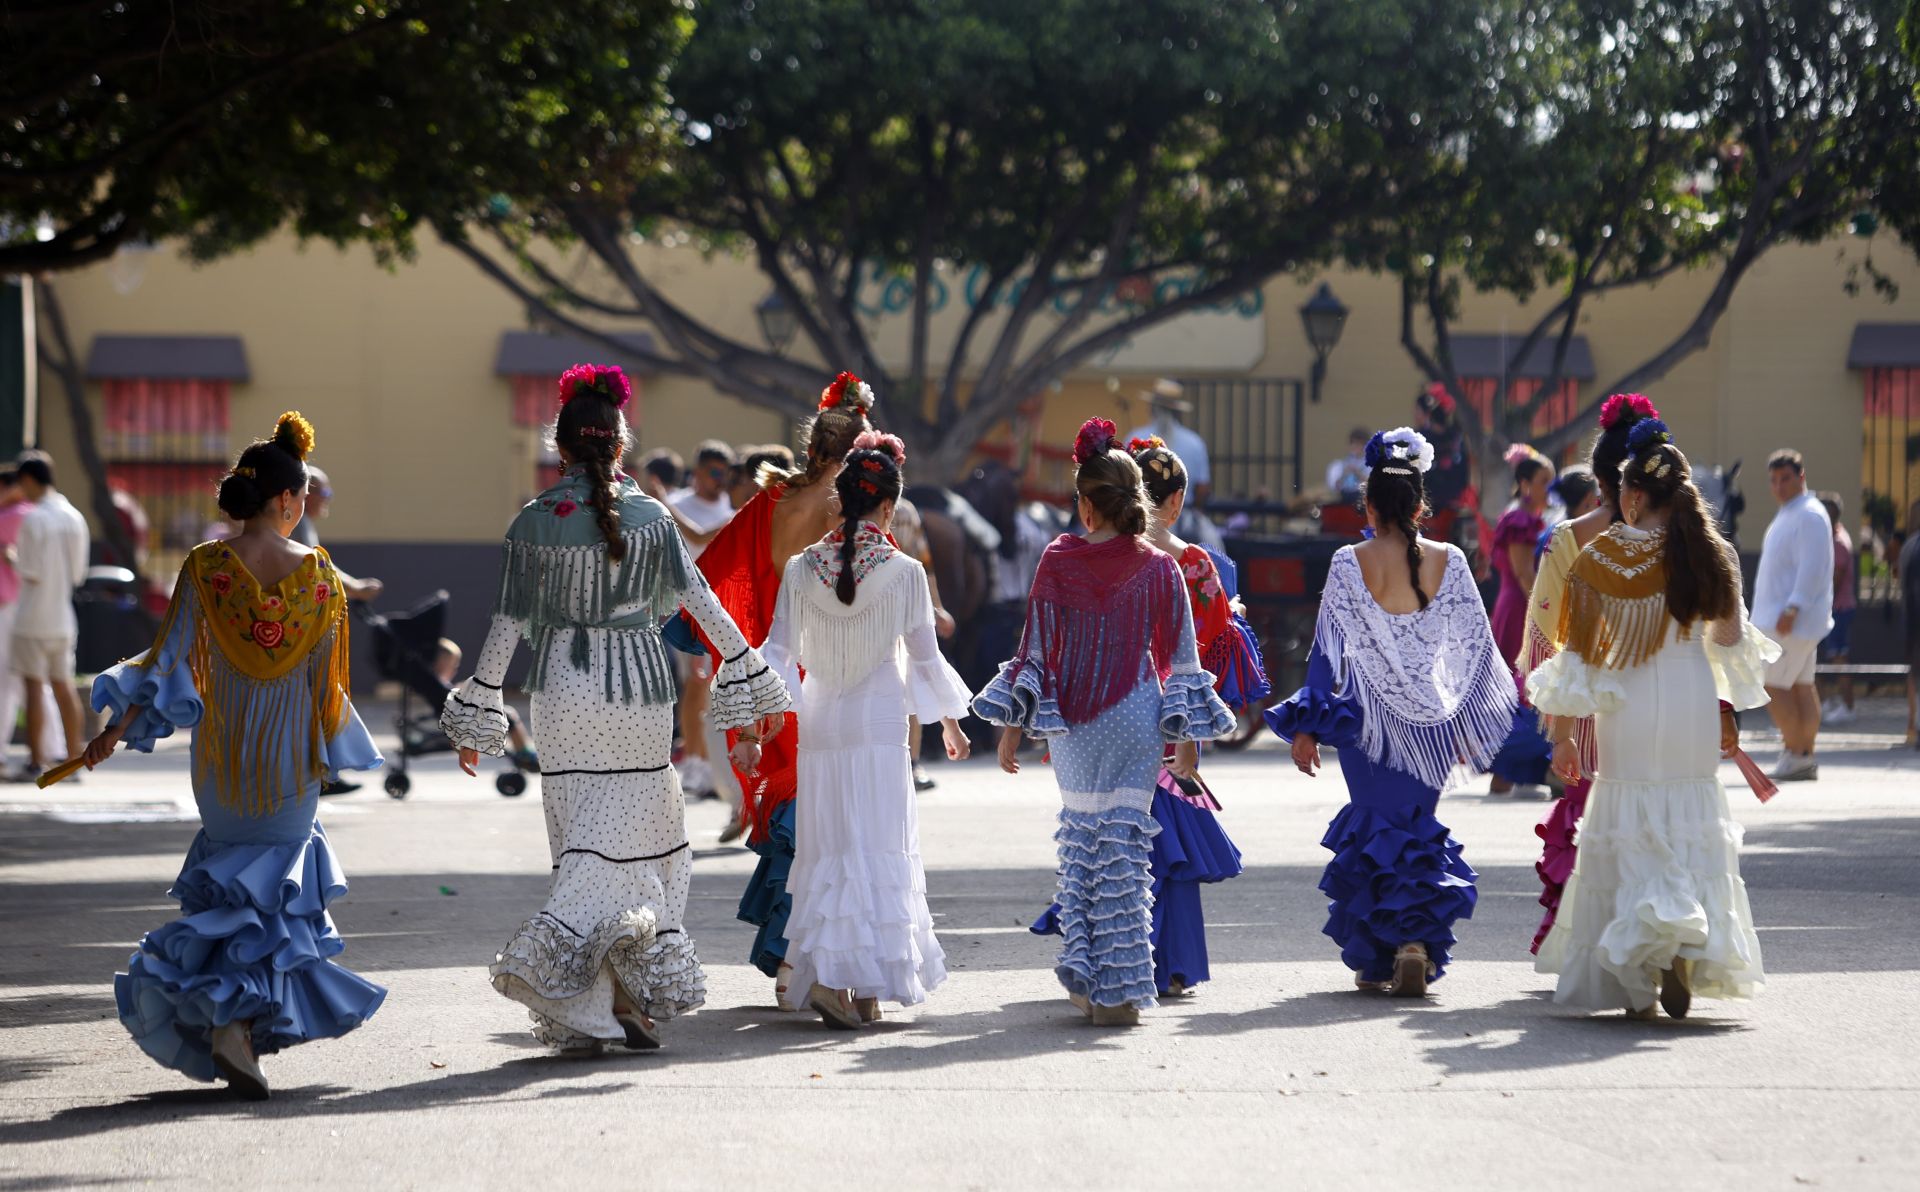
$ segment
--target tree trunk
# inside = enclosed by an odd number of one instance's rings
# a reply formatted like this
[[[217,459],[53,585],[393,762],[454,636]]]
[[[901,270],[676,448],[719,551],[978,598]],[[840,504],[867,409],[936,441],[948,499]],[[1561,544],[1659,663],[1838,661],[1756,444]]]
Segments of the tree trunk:
[[[60,379],[82,469],[87,477],[91,504],[100,532],[113,552],[129,569],[137,571],[135,550],[112,499],[104,462],[99,450],[80,365],[70,338],[64,313],[51,284],[39,278],[34,283],[36,308],[52,337],[51,348],[42,339],[40,351]]]

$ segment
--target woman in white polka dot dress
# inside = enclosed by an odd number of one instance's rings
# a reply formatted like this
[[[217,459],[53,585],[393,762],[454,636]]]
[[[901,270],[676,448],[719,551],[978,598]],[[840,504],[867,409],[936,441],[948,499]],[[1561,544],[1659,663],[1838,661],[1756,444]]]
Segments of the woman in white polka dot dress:
[[[683,925],[691,866],[681,790],[670,760],[674,698],[673,671],[660,635],[661,621],[684,607],[722,653],[710,713],[719,727],[745,729],[733,759],[749,772],[758,765],[758,740],[790,703],[787,689],[745,640],[693,567],[670,515],[616,467],[631,444],[623,411],[631,386],[618,368],[581,365],[563,375],[553,439],[567,471],[560,482],[524,507],[508,531],[496,615],[472,677],[449,696],[441,720],[470,775],[480,753],[503,753],[506,729],[501,684],[520,638],[526,637],[535,656],[528,680],[553,869],[548,901],[503,947],[490,968],[495,989],[530,1008],[536,1037],[557,1048],[594,1049],[611,1040],[639,1050],[659,1047],[658,1023],[704,1003],[705,978]]]
[[[957,718],[966,714],[970,692],[938,649],[929,584],[921,564],[895,547],[887,538],[902,485],[903,446],[894,436],[869,432],[858,437],[835,483],[843,518],[841,527],[788,562],[765,651],[767,660],[794,687],[804,669],[795,806],[796,855],[786,884],[794,903],[788,924],[789,1008],[814,1007],[829,1026],[853,1030],[880,1017],[880,1001],[917,1005],[946,979],[945,956],[933,932],[918,841],[908,715],[942,723],[949,758],[962,759],[970,750]]]

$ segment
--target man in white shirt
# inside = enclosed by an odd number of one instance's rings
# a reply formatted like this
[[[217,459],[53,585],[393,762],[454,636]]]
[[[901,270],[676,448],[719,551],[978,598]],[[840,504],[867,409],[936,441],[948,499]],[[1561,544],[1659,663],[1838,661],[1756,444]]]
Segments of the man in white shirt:
[[[1151,407],[1153,422],[1132,431],[1119,445],[1123,450],[1131,439],[1158,436],[1182,460],[1189,478],[1189,508],[1203,508],[1211,491],[1210,464],[1206,443],[1198,433],[1180,422],[1180,417],[1191,413],[1192,407],[1179,383],[1163,377],[1155,383],[1153,389],[1140,394]]]
[[[84,714],[74,685],[77,620],[72,596],[87,576],[90,539],[85,517],[55,489],[52,460],[41,452],[29,451],[19,459],[18,478],[22,494],[35,506],[21,524],[13,561],[21,583],[11,645],[11,667],[25,682],[31,772],[36,773],[60,759],[43,756],[43,692],[50,686],[64,729],[69,757],[78,757],[85,747]]]
[[[683,750],[680,773],[684,793],[697,798],[724,798],[738,806],[742,798],[730,765],[712,766],[711,757],[726,755],[725,733],[713,727],[708,717],[712,660],[705,656],[679,655],[675,658],[681,681],[681,697],[678,711]],[[734,513],[729,491],[736,457],[728,444],[711,440],[700,443],[685,487],[668,492],[664,500],[680,526],[693,558],[698,558],[711,538],[730,521]],[[738,814],[728,828],[745,825]]]
[[[1765,535],[1753,596],[1752,623],[1779,642],[1783,655],[1768,668],[1765,683],[1771,698],[1770,712],[1783,737],[1783,755],[1771,775],[1778,781],[1812,780],[1819,772],[1813,756],[1821,712],[1814,683],[1817,647],[1832,628],[1834,554],[1831,523],[1824,508],[1807,487],[1803,459],[1797,451],[1781,450],[1769,458],[1769,486],[1780,508]]]
[[[1348,453],[1329,464],[1326,476],[1326,487],[1342,500],[1357,500],[1364,491],[1369,472],[1364,459],[1365,447],[1371,435],[1365,428],[1356,427],[1350,431]]]

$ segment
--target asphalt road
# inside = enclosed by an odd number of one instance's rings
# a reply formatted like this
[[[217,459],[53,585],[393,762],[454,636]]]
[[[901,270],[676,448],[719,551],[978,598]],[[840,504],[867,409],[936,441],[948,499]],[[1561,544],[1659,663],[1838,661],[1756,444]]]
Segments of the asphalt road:
[[[328,803],[323,816],[353,885],[334,910],[350,966],[392,989],[378,1017],[345,1039],[300,1047],[265,1061],[276,1094],[268,1104],[242,1104],[150,1063],[115,1021],[110,980],[141,933],[172,916],[164,892],[195,829],[181,752],[120,759],[72,789],[0,788],[0,1190],[132,1185],[226,1188],[1101,1188],[1879,1188],[1920,1187],[1920,755],[1858,732],[1830,740],[1822,781],[1791,786],[1764,808],[1736,785],[1733,802],[1747,831],[1743,865],[1766,954],[1767,990],[1751,1004],[1697,1002],[1693,1019],[1640,1023],[1557,1010],[1525,951],[1538,917],[1532,826],[1545,806],[1461,792],[1440,806],[1482,877],[1480,905],[1432,999],[1417,1004],[1355,993],[1322,927],[1319,835],[1345,795],[1336,771],[1308,781],[1271,745],[1207,763],[1248,871],[1206,893],[1215,980],[1128,1031],[1094,1029],[1069,1008],[1049,971],[1054,945],[1023,930],[1051,894],[1053,783],[1040,765],[1011,780],[981,761],[937,770],[942,785],[920,804],[931,903],[954,975],[930,1002],[854,1037],[772,1008],[771,983],[743,963],[750,932],[732,914],[752,856],[715,843],[725,812],[712,802],[688,809],[697,862],[689,922],[710,978],[708,1007],[668,1026],[664,1052],[565,1060],[533,1044],[521,1009],[490,991],[483,966],[542,898],[548,862],[537,795],[511,801],[431,758],[404,804],[369,789]]]

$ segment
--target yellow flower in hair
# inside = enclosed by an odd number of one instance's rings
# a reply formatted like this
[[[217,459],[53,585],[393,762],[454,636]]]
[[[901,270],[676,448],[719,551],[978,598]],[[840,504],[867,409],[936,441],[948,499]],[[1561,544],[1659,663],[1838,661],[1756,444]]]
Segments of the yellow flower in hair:
[[[288,411],[279,417],[272,440],[278,446],[295,458],[304,461],[315,447],[315,436],[312,424],[298,411]]]

